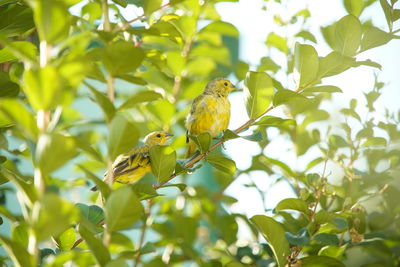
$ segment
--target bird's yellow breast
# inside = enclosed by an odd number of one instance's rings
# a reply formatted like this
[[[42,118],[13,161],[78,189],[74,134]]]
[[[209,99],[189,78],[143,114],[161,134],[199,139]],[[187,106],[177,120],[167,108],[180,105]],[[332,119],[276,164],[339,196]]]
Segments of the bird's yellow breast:
[[[194,135],[200,134],[206,132],[210,133],[211,136],[214,137],[218,136],[223,130],[227,129],[229,123],[230,115],[230,104],[229,100],[225,97],[219,97],[211,95],[204,95],[196,104],[195,102],[194,112],[188,116],[187,123],[187,127],[189,134]]]

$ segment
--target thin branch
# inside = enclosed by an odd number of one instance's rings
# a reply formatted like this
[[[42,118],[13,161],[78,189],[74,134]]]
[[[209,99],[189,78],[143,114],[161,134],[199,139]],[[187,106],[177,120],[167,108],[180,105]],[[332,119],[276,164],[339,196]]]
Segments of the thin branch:
[[[144,219],[143,220],[143,224],[141,228],[141,232],[139,241],[138,246],[138,253],[134,261],[134,267],[137,267],[139,264],[140,263],[142,254],[140,253],[140,249],[142,248],[145,238],[145,236],[148,224],[148,219],[150,215],[151,210],[153,203],[152,199],[151,198],[148,202],[148,206],[146,211],[146,215]]]
[[[146,17],[146,15],[144,14],[141,15],[133,19],[128,21],[121,26],[119,27],[114,28],[113,32],[116,32],[125,30],[133,23]],[[171,2],[169,2],[165,4],[160,6],[159,8],[154,11],[155,12],[160,10],[166,7],[171,6]]]

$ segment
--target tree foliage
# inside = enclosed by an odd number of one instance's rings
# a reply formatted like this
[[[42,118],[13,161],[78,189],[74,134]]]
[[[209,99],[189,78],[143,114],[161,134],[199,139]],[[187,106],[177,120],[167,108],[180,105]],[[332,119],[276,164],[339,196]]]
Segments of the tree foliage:
[[[364,99],[348,99],[338,96],[344,105],[334,123],[329,122],[332,116],[325,104],[333,101],[333,94],[340,95],[342,88],[326,83],[324,79],[363,66],[379,71],[381,64],[358,57],[364,52],[399,38],[395,23],[400,17],[400,9],[395,7],[397,0],[344,0],[343,4],[348,14],[329,25],[320,28],[323,39],[319,40],[309,27],[310,11],[306,9],[282,16],[278,9],[268,9],[269,5],[285,5],[278,1],[265,1],[265,16],[273,16],[280,29],[294,34],[284,37],[275,32],[266,36],[265,44],[269,53],[255,66],[239,59],[238,50],[240,35],[235,26],[222,20],[216,8],[218,0],[156,0],[91,0],[2,0],[0,4],[0,149],[0,202],[1,244],[4,249],[0,261],[3,266],[61,266],[68,263],[75,266],[178,266],[191,263],[200,266],[394,266],[400,265],[400,197],[399,170],[400,112],[376,110],[374,105],[386,88],[376,75],[373,90],[365,89]],[[231,78],[241,84],[243,99],[249,118],[238,128],[225,131],[221,139],[212,141],[208,133],[192,137],[201,152],[187,160],[181,159],[185,149],[184,121],[192,99],[200,93],[210,79],[223,76]],[[164,130],[176,134],[171,146],[155,146],[150,151],[152,172],[134,185],[108,185],[100,177],[119,154],[129,151],[144,135],[155,130]],[[224,192],[238,178],[256,173],[276,183],[284,181],[292,187],[292,197],[284,197],[273,209],[252,217],[232,212],[231,208],[238,200]],[[236,163],[219,149],[233,139],[255,141],[261,149],[246,169],[237,168]],[[306,164],[295,166],[292,162],[268,156],[270,145],[277,141],[270,137],[272,131],[278,132],[292,148],[293,155]],[[381,7],[389,30],[379,28],[370,20],[360,18],[364,9]],[[247,187],[254,188],[263,202],[268,191],[250,182]],[[131,18],[125,8],[135,8],[144,14]],[[318,52],[325,42],[331,51],[325,55]],[[78,3],[81,7],[77,13],[70,10]],[[89,190],[94,183],[100,192]],[[248,234],[241,233],[238,229],[247,229]]]

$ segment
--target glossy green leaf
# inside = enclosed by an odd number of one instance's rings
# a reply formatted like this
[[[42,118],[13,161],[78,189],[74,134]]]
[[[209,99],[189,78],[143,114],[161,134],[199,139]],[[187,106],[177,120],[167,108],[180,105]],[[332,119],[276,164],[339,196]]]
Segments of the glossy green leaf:
[[[176,162],[176,152],[172,147],[168,146],[154,146],[150,148],[150,156],[152,171],[156,178],[161,183],[167,178],[171,175],[175,168]]]
[[[81,216],[87,219],[88,221],[94,223],[92,224],[97,224],[103,220],[104,220],[104,212],[99,206],[93,205],[89,205],[91,206],[82,203],[78,203],[74,205],[80,210],[81,214]]]
[[[185,184],[180,183],[178,184],[166,184],[160,187],[161,188],[171,187],[175,187],[179,189],[182,192],[186,189],[187,185]]]
[[[315,240],[319,243],[326,245],[339,245],[339,239],[336,234],[321,233],[314,236],[314,240]]]
[[[73,137],[57,133],[52,134],[45,134],[40,136],[36,149],[36,163],[44,174],[48,174],[56,170],[62,166],[67,162],[73,158],[78,154],[76,147],[75,140]]]
[[[154,113],[155,118],[159,119],[160,122],[166,124],[166,125],[170,125],[173,118],[176,113],[176,108],[171,102],[166,99],[161,99],[163,100],[156,101],[150,106],[148,106],[150,112]]]
[[[246,108],[248,115],[251,119],[255,119],[264,113],[267,109],[271,103],[274,90],[273,87],[273,83],[271,77],[267,74],[263,72],[248,72],[244,81],[244,95]]]
[[[305,231],[301,231],[301,233],[297,235],[295,235],[289,232],[286,232],[285,235],[286,238],[291,245],[302,246],[309,244],[310,240],[308,236],[308,234],[306,230]]]
[[[140,183],[136,183],[136,184],[131,185],[131,187],[137,197],[141,200],[149,199],[155,197],[159,195],[156,191],[151,184]]]
[[[3,72],[0,71],[0,87],[1,89],[0,94],[0,98],[5,97],[11,98],[16,97],[19,93],[20,89],[18,84],[11,81],[7,74]]]
[[[77,239],[77,234],[74,228],[72,227],[70,227],[66,230],[55,239],[57,246],[58,249],[62,251],[66,251],[70,250],[73,246]]]
[[[325,266],[334,267],[344,267],[345,265],[340,261],[334,258],[329,257],[325,256],[310,256],[299,259],[300,263],[301,261],[301,266],[304,267],[327,267]]]
[[[200,32],[206,32],[204,31],[211,32],[212,32],[227,36],[238,37],[239,35],[239,33],[235,26],[230,23],[222,21],[216,21],[212,22],[203,28],[202,29]]]
[[[108,153],[111,160],[114,160],[117,156],[130,150],[135,146],[139,138],[140,134],[139,130],[135,124],[129,119],[123,115],[118,114],[111,120],[110,131],[108,141]]]
[[[131,108],[136,106],[137,104],[142,103],[149,102],[162,98],[162,95],[156,92],[152,91],[141,91],[135,94],[121,105],[118,109],[121,110]]]
[[[385,138],[381,137],[368,137],[366,141],[360,146],[364,147],[379,146],[386,146],[387,144],[387,142]]]
[[[123,7],[125,7],[123,8],[127,7],[127,3],[128,4],[126,0],[111,0],[115,3],[118,4]]]
[[[360,44],[361,40],[362,33],[361,24],[358,18],[352,15],[347,15],[341,19],[337,22],[335,28],[336,46],[335,50],[342,54],[346,56],[354,56]]]
[[[19,224],[13,228],[11,235],[11,237],[13,241],[18,243],[24,247],[27,247],[29,242],[29,228],[27,224],[22,224],[24,223],[20,224]]]
[[[256,226],[258,230],[262,233],[264,237],[267,241],[272,250],[276,260],[279,267],[283,267],[287,262],[287,258],[289,251],[289,244],[285,237],[285,231],[281,224],[277,222],[272,218],[262,215],[256,215],[250,219]]]
[[[104,94],[95,89],[94,87],[87,83],[86,84],[86,85],[93,94],[95,98],[96,102],[101,108],[105,115],[106,115],[107,121],[111,121],[116,111],[115,107],[114,106],[110,99]]]
[[[212,139],[210,134],[207,132],[201,134],[193,136],[189,136],[195,143],[200,150],[201,153],[205,153],[209,151],[208,150],[211,144]]]
[[[294,64],[294,78],[296,82],[298,88],[302,88],[307,87],[314,82],[318,71],[319,66],[319,62],[318,55],[314,47],[310,45],[296,43],[295,49]]]
[[[276,106],[282,105],[292,101],[296,101],[300,102],[301,101],[303,102],[309,100],[301,94],[290,90],[285,89],[283,90],[279,90],[274,96],[273,101],[273,105]]]
[[[216,156],[208,156],[205,158],[207,162],[209,162],[212,166],[221,171],[230,174],[234,174],[236,171],[236,163],[232,160],[224,157]]]
[[[341,257],[344,253],[347,247],[347,245],[345,245],[341,247],[333,246],[326,246],[320,249],[319,253],[318,251],[318,256],[325,256],[335,258],[337,259]]]
[[[120,41],[112,43],[106,47],[102,53],[103,62],[106,68],[112,76],[120,75],[136,70],[140,65],[144,58],[144,53],[142,49],[134,46],[134,43]]]
[[[126,229],[132,226],[143,214],[143,208],[139,200],[134,193],[131,188],[126,186],[113,191],[107,200],[105,207],[105,220],[108,232],[113,232]]]
[[[0,240],[2,244],[2,246],[5,250],[16,266],[21,267],[31,267],[35,266],[33,257],[29,254],[25,247],[13,241],[2,235],[0,235]]]
[[[40,205],[39,207],[39,203],[36,203],[34,209],[39,209],[38,213],[33,226],[36,234],[39,240],[45,240],[52,236],[56,236],[60,234],[66,230],[71,224],[76,223],[79,217],[79,212],[77,208],[72,204],[52,193],[47,193],[41,201]]]
[[[229,140],[239,138],[240,136],[234,132],[228,129],[227,128],[224,132],[223,137],[222,136],[223,140]]]
[[[87,244],[90,249],[90,250],[97,262],[100,266],[105,266],[107,262],[109,262],[111,258],[108,250],[104,245],[102,241],[96,238],[92,232],[82,224],[79,224],[78,228],[79,232],[83,239]]]
[[[276,211],[278,212],[282,210],[296,210],[301,212],[308,216],[309,212],[308,206],[306,202],[300,199],[292,198],[288,198],[279,202],[275,208]]]
[[[294,36],[299,37],[300,37],[304,39],[305,40],[312,41],[310,42],[317,43],[316,39],[314,35],[308,31],[304,31],[304,30],[299,32]]]

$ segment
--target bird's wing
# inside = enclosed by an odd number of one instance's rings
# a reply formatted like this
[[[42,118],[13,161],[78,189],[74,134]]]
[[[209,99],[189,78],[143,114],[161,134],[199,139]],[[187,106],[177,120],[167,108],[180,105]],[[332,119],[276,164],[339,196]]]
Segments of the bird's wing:
[[[199,113],[199,109],[205,108],[201,104],[205,97],[205,95],[201,94],[194,99],[191,106],[191,109],[186,121],[186,126],[187,130],[186,133],[186,143],[189,143],[189,130],[194,119],[194,115]]]
[[[149,148],[145,146],[143,147],[136,148],[129,152],[118,157],[114,164],[113,163],[112,174],[113,180],[114,180],[118,177],[124,174],[135,171],[135,170],[144,166],[148,165],[150,161]]]

